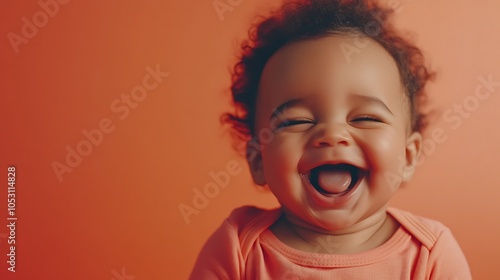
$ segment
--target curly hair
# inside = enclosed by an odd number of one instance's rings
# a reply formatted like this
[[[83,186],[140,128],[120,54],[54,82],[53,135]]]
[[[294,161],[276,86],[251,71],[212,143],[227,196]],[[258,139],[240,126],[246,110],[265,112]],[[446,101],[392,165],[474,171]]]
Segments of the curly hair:
[[[384,8],[369,0],[297,0],[286,2],[278,9],[252,26],[249,31],[248,39],[241,43],[241,52],[231,74],[232,78],[231,90],[234,108],[234,113],[225,113],[221,118],[222,122],[230,125],[236,137],[241,140],[248,140],[256,136],[255,125],[255,109],[259,83],[263,69],[270,57],[281,48],[290,43],[330,34],[359,35],[371,38],[384,47],[397,63],[402,83],[410,104],[411,127],[413,131],[423,131],[426,124],[426,115],[421,111],[421,106],[425,99],[425,84],[435,76],[425,65],[422,52],[408,40],[399,35],[389,20],[390,16],[394,13],[392,9]]]

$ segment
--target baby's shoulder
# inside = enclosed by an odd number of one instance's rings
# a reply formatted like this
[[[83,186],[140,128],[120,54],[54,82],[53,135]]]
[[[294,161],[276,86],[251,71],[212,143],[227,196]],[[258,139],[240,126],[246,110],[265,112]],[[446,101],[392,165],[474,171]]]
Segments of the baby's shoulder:
[[[279,208],[269,210],[260,208],[253,206],[243,206],[233,210],[229,216],[210,238],[208,243],[213,244],[217,244],[216,247],[221,246],[218,244],[226,244],[234,248],[239,248],[242,255],[246,255],[251,248],[252,244],[259,238],[260,234],[272,225],[281,215],[281,211]]]
[[[439,239],[451,234],[450,229],[440,222],[439,221],[423,217],[414,214],[410,212],[391,207],[387,211],[390,215],[398,221],[402,227],[406,229],[408,232],[428,249],[431,250]]]

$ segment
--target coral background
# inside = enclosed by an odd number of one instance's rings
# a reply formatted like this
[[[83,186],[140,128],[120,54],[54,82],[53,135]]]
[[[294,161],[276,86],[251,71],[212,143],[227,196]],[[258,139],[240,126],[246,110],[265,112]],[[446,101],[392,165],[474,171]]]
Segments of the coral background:
[[[187,279],[202,244],[233,209],[247,203],[269,208],[277,205],[272,195],[253,186],[244,160],[231,147],[230,136],[218,121],[220,115],[230,108],[228,70],[234,62],[239,40],[243,39],[254,16],[275,4],[277,0],[133,1],[68,1],[43,0],[38,1],[2,1],[0,12],[0,69],[0,130],[0,178],[4,178],[0,192],[0,279]],[[482,76],[500,82],[499,17],[500,2],[492,0],[472,1],[395,0],[389,3],[397,8],[396,23],[401,29],[412,31],[439,76],[430,88],[431,103],[438,113],[429,131],[438,129],[445,134],[445,141],[428,143],[425,160],[411,183],[400,190],[391,204],[420,215],[440,220],[452,229],[468,259],[475,279],[499,279],[500,237],[500,202],[499,147],[500,87],[493,87],[489,97],[479,101],[473,96]],[[10,164],[16,167],[16,273],[7,272],[7,221],[7,168]],[[181,204],[193,206],[196,191],[201,191],[208,184],[213,192],[199,211],[185,220],[178,209]],[[144,95],[139,89],[148,73],[147,67],[170,73]],[[73,160],[59,179],[53,168],[54,161],[65,165],[68,152],[78,148],[88,155]],[[39,26],[36,31],[28,30],[22,44],[11,44],[12,32],[21,37],[24,25],[35,20]],[[216,180],[209,173],[229,172],[233,173],[224,189],[215,187]],[[442,119],[442,114],[465,102],[468,111],[462,116],[452,111],[453,122]],[[89,149],[83,130],[95,132],[105,122],[102,134]],[[141,101],[128,104],[120,98],[131,93],[140,94]],[[213,2],[229,5],[230,9],[219,16]],[[52,3],[52,15],[43,16],[43,3]]]

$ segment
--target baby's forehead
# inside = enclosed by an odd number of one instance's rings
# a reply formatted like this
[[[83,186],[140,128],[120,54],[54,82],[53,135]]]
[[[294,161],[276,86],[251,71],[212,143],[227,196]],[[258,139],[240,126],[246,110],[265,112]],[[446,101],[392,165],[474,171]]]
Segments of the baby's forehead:
[[[403,97],[405,96],[400,73],[396,62],[389,53],[377,42],[368,38],[363,39],[365,43],[362,48],[358,48],[354,50],[348,48],[354,48],[355,37],[344,35],[330,35],[321,37],[298,41],[287,45],[278,50],[267,62],[263,70],[259,84],[259,93],[263,94],[270,93],[274,95],[284,94],[293,95],[301,92],[326,91],[331,94],[340,91],[351,91],[368,92],[377,90],[381,91],[398,92]]]
[[[291,43],[286,45],[279,49],[269,58],[265,64],[262,75],[263,80],[267,77],[275,79],[289,78],[294,79],[300,78],[305,75],[312,73],[316,75],[323,73],[330,75],[332,70],[338,75],[343,73],[348,74],[355,74],[348,71],[365,71],[370,70],[389,71],[398,78],[400,78],[398,67],[396,62],[389,52],[377,42],[369,38],[365,38],[363,47],[356,47],[355,42],[356,37],[344,35],[327,35],[316,38],[312,38]],[[330,72],[325,73],[324,70],[329,70]]]

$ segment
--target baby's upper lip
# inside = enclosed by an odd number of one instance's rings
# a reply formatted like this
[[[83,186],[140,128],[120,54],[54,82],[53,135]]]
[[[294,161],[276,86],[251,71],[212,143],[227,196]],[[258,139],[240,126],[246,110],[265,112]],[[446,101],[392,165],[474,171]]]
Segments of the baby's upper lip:
[[[341,164],[355,166],[358,170],[362,171],[366,171],[366,168],[357,163],[354,162],[350,160],[344,159],[336,159],[334,160],[327,160],[318,162],[312,165],[306,170],[303,171],[305,172],[301,172],[301,174],[308,175],[310,175],[311,171],[312,170],[320,166],[327,165],[341,165]]]

